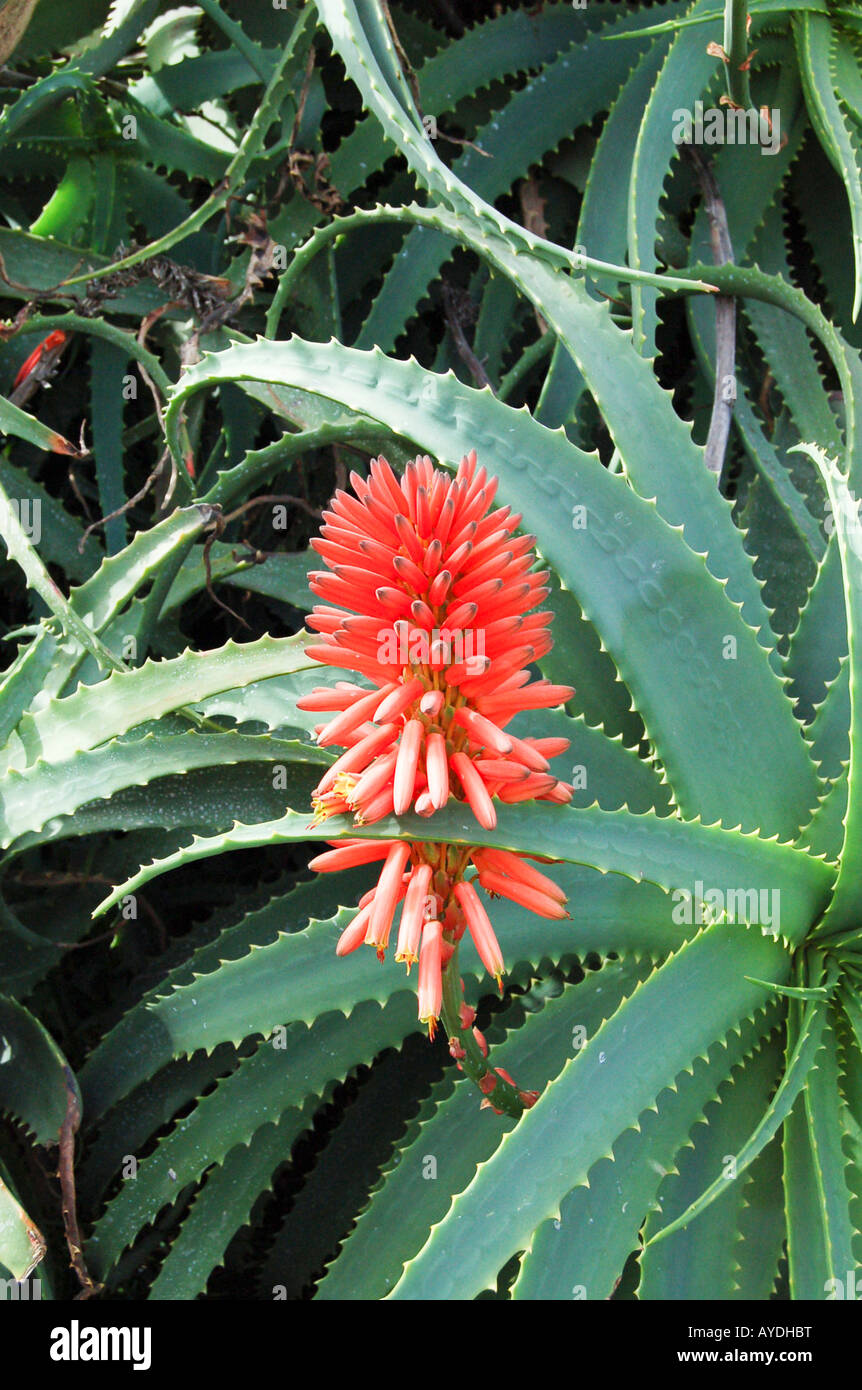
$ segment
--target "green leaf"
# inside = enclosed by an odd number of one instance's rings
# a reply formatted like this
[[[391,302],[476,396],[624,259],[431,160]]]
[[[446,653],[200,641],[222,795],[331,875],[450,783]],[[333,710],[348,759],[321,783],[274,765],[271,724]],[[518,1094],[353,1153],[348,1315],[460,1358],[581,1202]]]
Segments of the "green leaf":
[[[666,1084],[758,1006],[754,987],[743,983],[740,972],[753,966],[755,959],[789,969],[788,957],[762,939],[726,924],[709,928],[651,975],[567,1064],[558,1078],[548,1087],[433,1230],[422,1252],[410,1263],[391,1296],[400,1299],[451,1298],[456,1279],[459,1297],[473,1296],[489,1285],[511,1252],[528,1247],[532,1232],[544,1221],[558,1216],[565,1194],[586,1181],[591,1168],[654,1101]],[[675,1027],[656,1043],[656,1018],[675,1018]]]
[[[317,1297],[324,1301],[384,1298],[393,1288],[411,1259],[419,1252],[430,1230],[443,1219],[452,1200],[466,1189],[477,1169],[497,1151],[512,1128],[511,1119],[479,1112],[479,1097],[470,1085],[449,1075],[437,1084],[387,1166],[367,1206],[319,1286]],[[521,1086],[543,1085],[558,1074],[572,1052],[575,1027],[584,1031],[577,1036],[592,1037],[607,1017],[649,971],[648,963],[632,960],[608,962],[527,1015],[520,1027],[512,1027],[504,1042],[493,1045],[493,1060],[513,1073]]]
[[[17,1281],[25,1280],[41,1261],[47,1249],[43,1236],[0,1175],[0,1265],[4,1266]]]
[[[139,725],[243,683],[292,672],[311,664],[304,654],[304,633],[291,638],[276,639],[265,636],[249,644],[226,643],[222,648],[208,652],[188,651],[176,658],[159,662],[149,661],[133,671],[117,671],[96,686],[82,686],[64,699],[51,701],[22,720],[16,732],[11,766],[19,771],[37,761],[55,761],[101,745]]]
[[[844,1147],[847,1141],[847,1128],[839,1087],[838,1055],[834,1028],[829,1023],[824,1030],[821,1050],[806,1082],[804,1095],[807,1137],[811,1153],[811,1167],[820,1215],[825,1259],[824,1284],[827,1278],[844,1281],[847,1271],[854,1270],[857,1264],[854,1248],[855,1227],[851,1205],[852,1196],[847,1177],[849,1161]]]
[[[123,468],[122,435],[124,394],[123,384],[129,361],[115,346],[103,340],[94,339],[91,352],[91,398],[93,429],[93,454],[95,459],[100,511],[103,517],[112,517],[104,524],[107,549],[112,555],[126,545],[126,520],[124,515],[111,516],[126,504]]]
[[[833,87],[830,65],[831,55],[837,42],[837,32],[827,15],[806,14],[793,19],[799,65],[810,118],[827,155],[844,182],[850,206],[852,224],[855,272],[855,288],[852,316],[855,323],[862,300],[862,166],[858,146],[851,134],[852,125]]]
[[[689,1132],[731,1068],[737,1066],[775,1023],[778,1006],[772,1005],[710,1048],[707,1058],[700,1058],[659,1095],[655,1107],[640,1116],[636,1127],[626,1130],[614,1146],[613,1157],[600,1160],[589,1174],[589,1185],[575,1188],[561,1203],[559,1220],[547,1221],[533,1234],[529,1249],[524,1253],[512,1296],[517,1300],[569,1299],[576,1293],[591,1300],[610,1298],[618,1282],[628,1255],[638,1246],[638,1234],[646,1214],[653,1205],[665,1174],[671,1171],[680,1149],[687,1143]]]
[[[87,1248],[88,1259],[99,1277],[104,1277],[144,1224],[153,1220],[163,1206],[171,1204],[188,1182],[197,1180],[211,1163],[222,1163],[237,1143],[247,1145],[262,1127],[278,1122],[290,1110],[292,1138],[308,1127],[309,1117],[301,1110],[308,1098],[321,1095],[329,1082],[339,1080],[350,1067],[371,1061],[376,1052],[401,1040],[416,1025],[414,1000],[403,992],[382,1009],[371,1003],[362,1004],[355,1020],[331,1013],[311,1031],[295,1025],[263,1043],[251,1057],[241,1059],[237,1069],[219,1081],[214,1091],[201,1098],[191,1114],[179,1120],[153,1153],[139,1162],[134,1180],[127,1180],[98,1222]],[[215,1227],[224,1249],[230,1232],[220,1223]],[[282,1133],[281,1156],[287,1157],[291,1138]]]
[[[69,815],[88,802],[108,798],[122,788],[147,785],[160,777],[184,773],[193,768],[219,768],[242,762],[284,765],[296,762],[327,765],[333,758],[329,751],[291,741],[225,731],[216,734],[191,732],[171,735],[148,734],[130,743],[112,739],[97,748],[77,753],[71,758],[54,761],[39,760],[22,772],[8,772],[0,802],[0,847],[5,848],[27,833],[41,831],[50,818]],[[274,780],[275,769],[261,769],[261,775]]]
[[[0,432],[22,438],[40,450],[67,455],[76,458],[82,457],[81,451],[62,436],[0,395]]]
[[[69,1091],[80,1105],[80,1096],[75,1079],[62,1052],[39,1020],[19,1003],[0,995],[0,1109],[11,1113],[31,1131],[39,1144],[57,1145],[66,1114]]]
[[[468,811],[449,809],[434,814],[434,838],[453,844],[489,845],[525,854],[539,855],[655,883],[676,896],[668,917],[677,922],[693,918],[692,896],[702,897],[704,883],[721,894],[722,907],[745,918],[760,913],[757,888],[776,883],[786,905],[775,922],[763,920],[763,929],[793,940],[803,936],[827,900],[831,868],[783,844],[691,822],[593,809],[576,810],[539,804],[502,807],[495,831],[481,829]],[[192,844],[146,867],[117,887],[100,903],[95,915],[101,915],[126,895],[170,869],[233,849],[300,840],[333,839],[344,837],[428,840],[429,820],[414,814],[381,820],[370,827],[357,827],[342,817],[332,817],[323,826],[311,827],[305,815],[291,810],[279,820],[256,825],[236,825],[226,834],[194,840]]]
[[[706,1109],[702,1122],[694,1127],[691,1146],[678,1156],[678,1172],[664,1181],[658,1195],[659,1211],[651,1214],[645,1228],[646,1246],[641,1257],[641,1278],[637,1296],[644,1300],[677,1300],[681,1298],[727,1300],[735,1295],[736,1251],[745,1196],[744,1182],[737,1180],[730,1156],[742,1146],[750,1130],[752,1115],[762,1111],[768,1104],[781,1065],[781,1049],[777,1039],[767,1043],[722,1085],[715,1100]],[[717,1172],[717,1198],[700,1217],[659,1245],[651,1242],[652,1233],[684,1212]]]
[[[391,960],[381,965],[373,951],[362,951],[345,961],[334,955],[338,935],[352,919],[355,908],[344,908],[328,921],[313,921],[306,931],[279,935],[275,941],[240,931],[237,959],[226,942],[221,960],[211,952],[193,961],[196,978],[184,980],[163,998],[151,998],[113,1029],[90,1057],[81,1076],[88,1110],[101,1109],[176,1056],[225,1039],[238,1039],[252,1031],[267,1032],[277,1023],[290,1019],[311,1023],[321,1013],[337,1007],[348,1013],[363,999],[387,1000],[395,991],[414,988]],[[693,929],[672,924],[666,895],[651,885],[572,866],[556,866],[553,877],[578,905],[577,921],[538,921],[515,904],[501,899],[493,905],[493,918],[507,965],[507,978],[519,978],[524,961],[535,967],[546,961],[556,965],[564,957],[616,951],[659,957],[680,944]],[[334,886],[341,902],[355,897],[355,889],[338,874]],[[485,971],[475,956],[464,971],[482,976]],[[247,930],[256,934],[259,923],[249,918]],[[317,885],[318,896],[326,892],[326,885]]]
[[[826,1003],[818,999],[807,1002],[799,1036],[778,1089],[763,1116],[735,1157],[734,1170],[738,1177],[772,1139],[791,1110],[804,1085],[820,1046],[826,1019]],[[725,1190],[725,1179],[721,1176],[678,1216],[662,1227],[653,1235],[649,1244],[663,1240],[678,1230],[685,1227],[711,1205]]]
[[[739,1216],[738,1239],[734,1248],[735,1265],[733,1298],[741,1300],[752,1299],[763,1301],[769,1300],[775,1286],[779,1264],[783,1254],[786,1233],[782,1192],[782,1157],[780,1140],[776,1137],[750,1166],[743,1181],[742,1204]]]

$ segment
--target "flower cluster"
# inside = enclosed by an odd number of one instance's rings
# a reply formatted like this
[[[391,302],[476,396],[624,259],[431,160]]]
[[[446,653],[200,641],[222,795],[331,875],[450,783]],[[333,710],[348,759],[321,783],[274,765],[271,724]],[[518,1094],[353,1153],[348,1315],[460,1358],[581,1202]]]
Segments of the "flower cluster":
[[[551,613],[535,611],[548,592],[546,572],[535,570],[534,537],[515,535],[521,517],[506,508],[491,510],[497,484],[479,467],[474,452],[463,459],[453,480],[424,457],[408,464],[400,481],[383,457],[371,462],[369,479],[350,474],[355,496],[339,490],[312,545],[328,568],[310,573],[309,585],[320,600],[308,622],[322,637],[306,649],[311,658],[365,678],[363,686],[347,679],[313,691],[299,707],[333,716],[315,729],[319,744],[346,749],[320,780],[313,801],[316,821],[347,813],[361,826],[412,810],[430,818],[452,799],[467,803],[481,827],[496,827],[496,804],[539,799],[565,805],[573,790],[550,772],[550,761],[569,745],[564,738],[520,738],[505,728],[518,712],[558,706],[572,695],[572,688],[530,678],[529,666],[549,651]],[[395,956],[409,967],[418,959],[420,1016],[432,1032],[441,1012],[443,973],[467,928],[487,969],[500,980],[504,965],[494,932],[467,868],[473,865],[479,885],[545,916],[566,916],[565,897],[556,885],[523,857],[507,851],[395,840],[339,841],[311,864],[321,871],[384,860],[380,878],[338,944],[342,955],[367,942],[384,956],[398,903],[403,902]]]

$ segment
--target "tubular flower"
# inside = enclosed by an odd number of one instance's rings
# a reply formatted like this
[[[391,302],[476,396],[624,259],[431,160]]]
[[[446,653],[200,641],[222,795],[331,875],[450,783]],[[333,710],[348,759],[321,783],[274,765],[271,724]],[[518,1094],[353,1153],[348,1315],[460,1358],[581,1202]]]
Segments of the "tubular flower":
[[[364,677],[373,687],[344,680],[300,700],[299,707],[333,715],[315,731],[320,745],[338,744],[347,750],[322,778],[313,800],[317,820],[349,810],[361,825],[413,809],[430,816],[452,797],[469,804],[480,825],[491,830],[496,824],[495,798],[503,802],[539,799],[565,803],[572,789],[552,776],[541,743],[560,741],[520,739],[503,731],[517,712],[559,705],[573,694],[571,687],[530,679],[528,667],[551,649],[550,613],[533,611],[547,594],[547,572],[536,571],[532,537],[513,535],[521,518],[506,508],[491,510],[496,487],[472,453],[462,461],[453,480],[424,457],[408,465],[400,482],[382,457],[371,462],[369,480],[350,474],[356,497],[339,490],[312,545],[328,568],[309,574],[310,589],[324,602],[315,606],[308,623],[323,638],[306,649],[314,660]]]
[[[463,459],[453,480],[422,457],[408,465],[400,482],[382,457],[371,462],[369,481],[350,475],[356,496],[337,492],[314,547],[328,568],[309,575],[310,586],[320,599],[308,622],[323,638],[306,649],[314,659],[360,677],[316,688],[298,706],[330,717],[315,730],[319,745],[345,749],[326,771],[313,795],[315,822],[350,813],[361,826],[413,810],[430,820],[453,799],[468,805],[483,829],[496,826],[496,804],[538,799],[565,805],[573,789],[550,772],[550,761],[569,747],[566,738],[520,738],[506,728],[517,713],[560,705],[573,694],[571,687],[531,679],[528,667],[551,649],[550,614],[533,611],[547,593],[545,572],[536,572],[531,538],[514,535],[520,519],[506,508],[490,511],[496,487],[471,454]],[[513,851],[426,841],[337,839],[309,865],[321,873],[379,862],[380,875],[336,945],[339,956],[370,944],[383,960],[400,907],[395,958],[409,968],[418,961],[418,1013],[433,1038],[439,1018],[444,1015],[450,1053],[481,1087],[512,1114],[535,1102],[536,1092],[519,1091],[506,1073],[489,1071],[485,1039],[474,1026],[475,1010],[453,998],[459,941],[468,932],[483,963],[502,991],[503,955],[477,888],[550,918],[567,917],[565,894],[550,878]]]

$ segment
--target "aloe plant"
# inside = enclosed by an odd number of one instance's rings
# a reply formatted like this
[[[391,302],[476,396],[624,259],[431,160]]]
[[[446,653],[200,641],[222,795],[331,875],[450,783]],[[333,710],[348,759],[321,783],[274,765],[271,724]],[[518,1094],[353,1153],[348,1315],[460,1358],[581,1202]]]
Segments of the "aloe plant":
[[[0,88],[2,298],[0,514],[11,657],[0,679],[0,964],[0,1275],[39,1277],[44,1295],[187,1301],[228,1291],[262,1299],[826,1299],[843,1296],[860,1262],[862,487],[860,330],[862,180],[859,16],[832,0],[514,6],[455,33],[450,8],[327,0],[273,10],[210,0],[177,12],[155,0],[117,2],[96,31],[92,5],[78,1],[0,20],[12,80]],[[575,693],[558,709],[524,709],[509,726],[519,738],[569,740],[550,770],[573,790],[570,805],[502,804],[484,828],[458,802],[356,826],[349,815],[314,821],[311,795],[340,750],[317,743],[308,697],[321,678],[303,626],[321,507],[381,451],[399,474],[417,453],[450,472],[473,449],[549,573],[554,642],[533,673]],[[491,909],[506,966],[502,995],[466,942],[459,969],[492,1060],[538,1100],[499,1115],[418,1023],[414,984],[371,950],[335,955],[380,864],[317,877],[306,868],[325,842],[367,839],[494,849],[549,861],[571,917],[541,918],[503,897]],[[730,143],[688,158],[671,136],[678,111],[748,102],[781,114],[774,149]],[[58,1148],[60,1184],[45,1184],[41,1150]]]

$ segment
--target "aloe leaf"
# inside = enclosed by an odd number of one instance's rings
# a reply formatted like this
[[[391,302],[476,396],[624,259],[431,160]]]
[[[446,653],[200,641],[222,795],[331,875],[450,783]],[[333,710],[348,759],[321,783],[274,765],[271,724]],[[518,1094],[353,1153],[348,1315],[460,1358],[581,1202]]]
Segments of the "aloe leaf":
[[[230,642],[216,651],[199,653],[190,650],[175,659],[147,663],[133,671],[117,671],[96,686],[80,686],[76,692],[58,701],[51,701],[22,720],[17,729],[12,765],[17,771],[39,759],[49,761],[97,747],[139,725],[241,683],[294,671],[308,665],[301,636],[277,640],[265,636],[256,642],[239,645]]]
[[[782,1156],[780,1143],[777,1136],[749,1167],[745,1176],[738,1226],[738,1238],[734,1247],[734,1300],[755,1299],[761,1302],[769,1299],[774,1289],[783,1252],[786,1233],[782,1195]]]
[[[0,483],[0,532],[10,559],[14,560],[23,570],[28,586],[41,598],[58,621],[65,635],[83,651],[91,653],[101,667],[116,669],[122,665],[104,646],[77,614],[51,578],[32,541]]]
[[[515,181],[574,130],[588,122],[593,112],[611,105],[638,52],[627,47],[605,48],[600,31],[564,47],[523,90],[512,92],[505,106],[474,134],[476,149],[468,148],[453,162],[452,175],[492,212],[495,199],[508,192]],[[447,236],[418,227],[408,233],[382,285],[355,345],[359,348],[379,347],[389,351],[452,250]],[[621,15],[617,24],[627,27],[646,21],[647,15]],[[604,240],[598,243],[607,257]]]
[[[75,1078],[61,1050],[39,1020],[23,1006],[13,1000],[0,996],[0,1109],[9,1112],[26,1125],[39,1144],[57,1144],[66,1114],[69,1092],[80,1104],[80,1096]]]
[[[513,1124],[505,1117],[479,1115],[476,1092],[449,1077],[437,1084],[384,1171],[371,1199],[319,1286],[317,1298],[326,1301],[364,1297],[385,1298],[422,1247],[428,1232],[443,1219],[452,1200],[467,1188],[476,1170],[497,1151]],[[522,1085],[555,1077],[571,1055],[574,1037],[591,1037],[615,1008],[648,972],[648,964],[632,960],[607,963],[527,1017],[494,1047],[494,1060],[511,1071]]]
[[[302,1111],[307,1098],[321,1095],[329,1082],[339,1079],[351,1067],[371,1060],[377,1051],[400,1041],[415,1025],[414,1001],[404,991],[383,1009],[369,1002],[361,1005],[354,1021],[333,1013],[319,1022],[313,1032],[295,1025],[268,1041],[220,1082],[159,1144],[155,1152],[139,1162],[134,1180],[127,1180],[98,1222],[88,1245],[88,1259],[102,1278],[145,1222],[152,1221],[163,1206],[171,1203],[188,1182],[197,1180],[212,1162],[222,1163],[236,1144],[248,1144],[262,1127],[279,1121],[286,1111],[293,1111],[291,1126],[295,1138],[309,1124]],[[290,1140],[282,1135],[282,1154],[286,1158]]]
[[[702,28],[680,28],[675,36],[641,119],[629,181],[628,240],[631,263],[650,271],[656,268],[656,230],[663,187],[671,162],[678,157],[678,148],[670,137],[680,110],[691,112],[693,99],[699,98],[716,73],[716,59],[708,54]],[[638,350],[650,359],[655,352],[655,335],[658,322],[655,290],[634,286],[632,294],[633,338]],[[689,21],[701,19],[716,7],[707,0],[695,0],[688,14]]]
[[[800,1033],[777,1091],[756,1127],[734,1158],[734,1181],[760,1153],[775,1135],[793,1107],[804,1085],[820,1046],[826,1021],[826,1003],[818,999],[806,1002]],[[676,1231],[685,1227],[710,1206],[726,1189],[724,1176],[720,1176],[681,1213],[654,1233],[649,1244],[665,1240]]]
[[[854,1241],[857,1234],[851,1208],[852,1196],[847,1177],[849,1162],[845,1147],[848,1138],[839,1089],[838,1055],[834,1028],[830,1024],[824,1029],[822,1049],[806,1082],[804,1095],[807,1137],[811,1152],[811,1168],[822,1225],[825,1260],[824,1285],[827,1279],[844,1280],[847,1271],[856,1268]]]
[[[93,342],[91,358],[91,396],[93,427],[93,447],[99,491],[101,515],[107,517],[124,506],[126,500],[121,443],[123,418],[123,380],[128,364],[112,345],[98,339]],[[116,553],[126,545],[126,520],[124,515],[112,516],[105,524],[105,537],[109,553]]]
[[[190,732],[183,734],[162,736],[152,733],[130,743],[112,739],[94,749],[82,751],[68,759],[52,761],[39,760],[22,772],[8,772],[0,801],[0,847],[5,849],[24,834],[40,831],[51,817],[70,815],[86,802],[109,797],[121,788],[146,785],[162,776],[183,774],[194,768],[215,768],[243,762],[282,765],[297,762],[327,765],[333,758],[327,751],[293,741],[274,739],[264,735],[246,735],[227,731],[215,734]]]
[[[220,930],[218,914],[191,935],[186,955],[165,963],[167,968],[157,984],[147,990],[105,1034],[81,1070],[87,1114],[100,1116],[99,1142],[104,1138],[109,1147],[112,1130],[115,1148],[121,1143],[126,1113],[134,1110],[137,1097],[146,1108],[152,1099],[144,1087],[131,1091],[119,1057],[131,1049],[142,1054],[133,1041],[151,1018],[150,1008],[163,996],[281,939],[305,931],[316,914],[337,914],[342,903],[359,897],[367,885],[368,875],[357,871],[301,882],[288,891],[264,892],[259,903],[245,896],[248,909],[236,915],[241,906],[226,912]],[[172,1069],[170,1051],[162,1063],[155,1052],[130,1069],[137,1075],[162,1078]],[[212,1055],[220,1054],[217,1072],[225,1070],[223,1045],[219,1044]],[[121,1083],[122,1104],[114,1104],[114,1087]],[[289,992],[285,1000],[288,1016],[294,1006]],[[188,1059],[188,1069],[193,1073],[197,1055]],[[168,1119],[180,1108],[178,1104],[166,1115]],[[105,1110],[111,1110],[108,1119],[102,1120]],[[233,1056],[233,1044],[225,1045]],[[178,1085],[187,1085],[181,1075]]]
[[[852,314],[854,322],[862,302],[862,161],[859,150],[850,133],[850,124],[833,87],[830,66],[830,55],[836,39],[834,27],[825,15],[805,14],[793,20],[799,64],[809,115],[826,153],[843,180],[849,201],[852,222],[855,272],[855,287]]]
[[[20,1281],[26,1279],[40,1263],[47,1249],[44,1237],[0,1175],[0,1265],[10,1272],[13,1278]]]
[[[270,554],[264,564],[256,564],[234,545],[215,541],[210,552],[210,570],[213,585],[223,582],[235,588],[261,594],[309,611],[315,601],[307,584],[307,570],[315,567],[318,557],[307,552]],[[207,582],[206,567],[201,552],[194,548],[186,558],[165,600],[162,610],[162,618],[175,612],[191,597],[205,588]]]
[[[850,741],[848,733],[851,711],[851,702],[849,684],[849,663],[845,660],[827,690],[825,697],[817,709],[810,726],[812,755],[819,767],[821,776],[830,780],[837,780],[849,761],[850,753]]]
[[[115,556],[106,557],[96,572],[83,583],[70,591],[69,604],[94,631],[116,642],[119,617],[129,602],[145,583],[155,578],[161,567],[169,565],[174,557],[192,542],[212,519],[212,509],[202,504],[178,509],[148,530],[137,533],[127,547]],[[45,684],[46,693],[53,696],[61,695],[81,665],[83,659],[80,653],[59,650]]]
[[[268,1032],[277,1023],[292,1020],[311,1024],[318,1015],[338,1006],[347,1014],[365,998],[385,1002],[394,993],[414,986],[391,961],[381,965],[372,951],[358,953],[348,963],[334,954],[339,934],[355,916],[355,908],[341,908],[329,921],[313,921],[305,931],[282,933],[273,942],[268,912],[239,929],[237,945],[225,941],[221,957],[213,949],[192,960],[193,979],[180,978],[165,997],[148,997],[100,1042],[81,1072],[87,1110],[101,1110],[175,1057],[224,1040],[239,1040],[250,1032]],[[678,946],[694,929],[672,923],[667,896],[651,885],[566,865],[554,868],[555,881],[578,903],[577,924],[565,920],[539,923],[515,904],[500,899],[493,907],[494,924],[505,955],[508,979],[520,979],[523,965],[557,964],[565,957],[615,951],[658,958]],[[485,971],[476,957],[464,963],[465,972],[481,977]],[[351,896],[345,884],[339,899]]]
[[[149,1292],[150,1300],[192,1300],[205,1290],[210,1275],[221,1263],[230,1240],[249,1219],[252,1208],[260,1195],[269,1188],[273,1175],[289,1154],[291,1144],[309,1121],[309,1115],[290,1110],[275,1126],[269,1125],[256,1131],[248,1144],[234,1148],[207,1178],[202,1189],[193,1200],[190,1211],[163,1261]]]
[[[626,1130],[615,1145],[612,1158],[601,1160],[590,1173],[588,1185],[572,1190],[561,1204],[559,1220],[546,1221],[533,1235],[511,1295],[517,1300],[569,1299],[576,1296],[593,1300],[612,1296],[628,1254],[637,1247],[639,1230],[666,1174],[672,1170],[680,1149],[687,1145],[689,1132],[731,1068],[736,1067],[774,1024],[777,1009],[773,1005],[711,1048],[706,1058],[700,1058],[657,1098],[656,1107],[641,1115],[636,1127]]]
[[[82,457],[79,449],[58,433],[5,398],[0,396],[0,432],[22,438],[37,448],[45,451],[77,457]]]
[[[815,707],[821,705],[828,687],[838,674],[842,659],[847,656],[847,633],[840,551],[833,532],[820,565],[807,602],[801,614],[797,631],[792,635],[785,669],[792,682],[791,692],[799,702],[800,717],[808,724],[813,719]]]
[[[726,1080],[692,1132],[692,1143],[677,1158],[678,1171],[663,1182],[658,1197],[659,1211],[651,1213],[645,1228],[646,1247],[641,1256],[641,1278],[637,1296],[644,1300],[679,1299],[684,1288],[686,1298],[727,1300],[735,1295],[736,1248],[745,1195],[744,1183],[736,1181],[731,1156],[742,1146],[749,1132],[751,1115],[767,1107],[783,1057],[777,1039],[769,1041]],[[699,1218],[660,1244],[651,1243],[652,1233],[683,1212],[717,1172],[721,1186],[715,1201]]]
[[[0,141],[8,140],[24,126],[34,115],[52,105],[72,91],[94,91],[92,79],[106,74],[134,44],[138,36],[159,9],[159,0],[136,0],[125,18],[115,26],[106,25],[98,41],[79,56],[29,87],[0,117]]]
[[[21,511],[38,503],[41,528],[40,552],[48,564],[58,564],[70,579],[80,583],[90,577],[101,560],[101,547],[95,536],[91,535],[79,550],[83,534],[82,526],[51,493],[25,470],[2,460],[0,464],[0,480],[11,502]]]
[[[547,1088],[432,1231],[424,1248],[406,1269],[391,1297],[406,1299],[451,1297],[453,1273],[457,1271],[459,1296],[475,1295],[488,1285],[512,1251],[529,1248],[531,1233],[545,1220],[559,1217],[559,1204],[568,1191],[588,1180],[589,1170],[654,1101],[671,1074],[676,1075],[757,1007],[752,986],[741,983],[739,970],[770,959],[781,972],[789,970],[788,958],[760,938],[723,924],[710,928],[683,948],[634,991]],[[678,1024],[656,1047],[654,1019],[669,1010]],[[519,1183],[517,1206],[510,1199],[518,1174],[526,1168],[532,1176],[528,1186]],[[636,1047],[642,1064],[635,1070],[630,1066],[631,1048]]]
[[[719,891],[723,903],[732,903],[742,916],[758,914],[758,885],[780,883],[779,892],[790,905],[768,929],[791,940],[801,937],[827,901],[833,871],[825,864],[780,843],[690,822],[592,808],[577,810],[539,805],[502,807],[497,829],[482,830],[463,809],[435,813],[435,838],[454,844],[489,845],[525,854],[535,854],[655,883],[674,896],[676,920],[680,921],[706,883]],[[127,895],[170,869],[233,849],[300,840],[335,839],[342,837],[428,839],[428,821],[414,814],[377,822],[371,827],[358,827],[338,817],[314,828],[303,813],[289,811],[280,820],[256,825],[237,825],[224,834],[201,839],[144,868],[117,887],[98,905],[95,915],[102,915]]]

